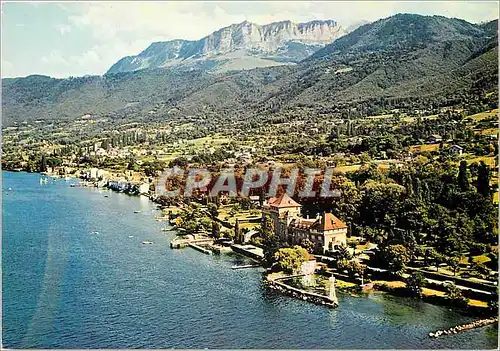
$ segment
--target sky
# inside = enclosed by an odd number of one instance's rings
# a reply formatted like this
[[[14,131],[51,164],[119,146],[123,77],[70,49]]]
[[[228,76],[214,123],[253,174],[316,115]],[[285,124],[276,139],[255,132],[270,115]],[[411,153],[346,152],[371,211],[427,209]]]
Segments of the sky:
[[[2,77],[15,77],[40,74],[56,77],[62,77],[104,74],[112,64],[125,56],[138,54],[152,42],[176,39],[197,40],[224,26],[245,21],[261,24],[282,20],[302,22],[318,19],[333,19],[346,28],[360,21],[373,21],[399,13],[413,13],[461,18],[473,23],[477,23],[498,18],[498,2],[471,1],[467,2],[444,1],[440,2],[421,1],[355,2],[330,1],[326,2],[272,1],[190,2],[86,2],[82,1],[68,2],[8,2],[2,2],[1,34],[2,52],[1,69]]]

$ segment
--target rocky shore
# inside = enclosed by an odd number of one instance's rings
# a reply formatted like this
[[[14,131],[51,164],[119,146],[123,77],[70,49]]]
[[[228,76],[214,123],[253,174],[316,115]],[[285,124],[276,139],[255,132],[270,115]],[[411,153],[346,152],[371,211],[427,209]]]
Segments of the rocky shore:
[[[456,334],[460,332],[462,332],[475,328],[477,328],[492,324],[498,322],[498,318],[491,318],[487,319],[483,319],[470,323],[456,326],[446,330],[439,330],[435,332],[430,332],[428,337],[432,337],[437,338],[441,336],[446,335]]]

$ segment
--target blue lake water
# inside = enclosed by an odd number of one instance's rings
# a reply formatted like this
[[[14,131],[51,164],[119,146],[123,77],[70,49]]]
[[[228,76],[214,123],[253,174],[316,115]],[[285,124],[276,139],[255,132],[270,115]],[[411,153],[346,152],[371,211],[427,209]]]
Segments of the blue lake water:
[[[379,294],[361,298],[339,295],[340,308],[334,310],[293,299],[265,289],[262,285],[262,269],[231,270],[231,266],[246,260],[236,255],[208,256],[191,249],[171,250],[168,245],[175,233],[161,231],[163,224],[155,221],[155,205],[144,198],[86,188],[72,188],[63,179],[40,185],[38,174],[3,172],[2,191],[2,251],[3,347],[14,348],[348,348],[482,348],[497,348],[497,325],[438,339],[429,339],[428,332],[473,320],[455,311],[425,303]],[[153,241],[153,245],[142,245],[143,240]]]

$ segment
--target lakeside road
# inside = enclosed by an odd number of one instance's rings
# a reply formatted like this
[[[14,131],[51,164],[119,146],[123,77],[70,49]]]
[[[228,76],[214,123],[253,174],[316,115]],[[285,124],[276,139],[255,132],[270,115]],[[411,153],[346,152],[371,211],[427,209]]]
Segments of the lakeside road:
[[[291,298],[265,288],[262,283],[263,269],[230,269],[234,266],[253,263],[237,255],[210,256],[190,249],[171,250],[169,244],[175,233],[162,231],[166,223],[155,221],[156,205],[144,197],[138,197],[91,188],[72,188],[62,178],[48,184],[39,184],[39,174],[3,172],[3,263],[3,346],[11,348],[324,348],[346,349],[401,348],[474,348],[491,349],[497,346],[497,328],[490,326],[439,339],[428,338],[428,332],[471,322],[472,318],[439,306],[383,294],[374,294],[359,298],[339,293],[339,308],[333,310]],[[152,241],[151,245],[143,245],[142,241]]]

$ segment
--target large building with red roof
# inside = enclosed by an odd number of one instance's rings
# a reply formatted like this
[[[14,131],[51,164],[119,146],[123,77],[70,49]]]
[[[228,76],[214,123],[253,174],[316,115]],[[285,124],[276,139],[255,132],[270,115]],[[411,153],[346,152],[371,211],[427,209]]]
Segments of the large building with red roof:
[[[301,214],[301,205],[290,197],[287,193],[274,198],[270,198],[264,205],[263,210],[263,215],[269,217],[273,222],[275,233],[279,236],[281,240],[287,242],[292,245],[302,243],[304,239],[308,239],[313,243],[315,252],[319,252],[323,253],[335,250],[341,245],[346,245],[347,229],[347,225],[331,213],[324,213],[316,218],[303,218]]]

